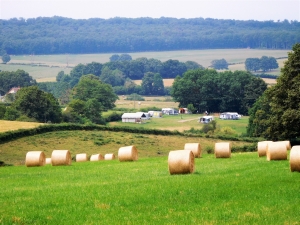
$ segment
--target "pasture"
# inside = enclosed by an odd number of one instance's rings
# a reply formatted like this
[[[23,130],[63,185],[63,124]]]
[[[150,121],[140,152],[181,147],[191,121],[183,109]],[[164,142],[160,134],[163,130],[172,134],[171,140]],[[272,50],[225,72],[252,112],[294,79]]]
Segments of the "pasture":
[[[170,175],[168,171],[167,155],[159,157],[140,157],[138,161],[132,162],[106,161],[73,163],[69,166],[59,166],[27,167],[23,166],[7,167],[0,168],[0,205],[0,224],[7,224],[298,224],[300,220],[299,209],[299,187],[300,177],[298,172],[290,173],[288,160],[278,161],[266,161],[265,157],[258,157],[257,153],[234,153],[231,158],[216,159],[213,154],[204,154],[202,158],[195,158],[195,173],[186,175]],[[139,155],[146,148],[142,145],[138,144]],[[82,153],[90,148],[89,147],[81,149]]]
[[[109,58],[113,53],[104,53],[102,54],[79,54],[74,55],[70,54],[52,55],[11,55],[11,61],[7,64],[0,64],[0,70],[5,71],[14,71],[18,69],[22,69],[30,74],[35,79],[39,82],[50,81],[54,81],[59,71],[63,71],[67,74],[69,74],[71,69],[80,63],[84,64],[94,62],[104,63],[109,62]],[[244,70],[244,62],[246,58],[251,58],[265,56],[272,56],[276,58],[287,57],[287,53],[291,50],[277,50],[255,49],[207,49],[203,50],[192,50],[174,51],[152,52],[139,52],[129,53],[134,60],[141,57],[154,58],[162,61],[163,62],[171,59],[178,60],[182,62],[185,62],[190,60],[198,63],[205,67],[209,66],[212,60],[225,58],[229,64],[236,64],[229,66],[230,71],[239,69]],[[279,76],[279,70],[271,72]],[[278,60],[280,66],[282,66],[283,59]],[[120,52],[115,54],[121,54]]]

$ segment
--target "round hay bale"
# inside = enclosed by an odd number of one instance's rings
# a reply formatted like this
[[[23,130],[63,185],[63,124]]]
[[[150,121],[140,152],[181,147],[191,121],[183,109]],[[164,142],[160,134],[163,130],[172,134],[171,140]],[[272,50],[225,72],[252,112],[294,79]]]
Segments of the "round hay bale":
[[[222,142],[218,143],[215,143],[215,147],[214,151],[216,159],[217,158],[230,158],[231,156],[231,143],[227,142]]]
[[[70,150],[53,150],[51,157],[51,160],[52,166],[69,165],[71,165],[71,161],[72,161],[70,152],[68,151]]]
[[[88,158],[86,153],[79,153],[81,154],[76,154],[76,162],[83,162],[87,161],[87,157]]]
[[[29,151],[28,153],[27,151],[26,157],[25,164],[27,167],[44,166],[45,164],[45,157],[46,159],[44,152],[40,151]]]
[[[286,140],[287,141],[278,141],[278,143],[281,142],[285,143],[287,150],[290,150],[291,148],[291,146],[290,141]]]
[[[173,150],[175,151],[170,151],[168,157],[168,165],[169,171],[171,175],[176,174],[184,174],[193,173],[195,168],[194,161],[194,155],[192,151],[190,150]]]
[[[300,145],[296,145],[298,146],[293,146],[290,152],[290,168],[291,172],[297,171],[300,172]]]
[[[201,157],[202,153],[201,151],[201,147],[199,143],[186,143],[184,147],[184,150],[191,150],[193,153],[195,158],[197,158]]]
[[[287,160],[287,152],[286,143],[282,142],[270,142],[272,143],[268,143],[267,148],[266,156],[268,161],[273,160]]]
[[[136,161],[138,158],[138,152],[135,146],[125,146],[127,147],[123,147],[119,148],[118,154],[118,158],[120,162],[125,161]]]
[[[272,142],[274,141],[260,141],[262,142],[258,142],[257,146],[257,150],[258,154],[259,157],[266,156],[267,147],[268,143]]]
[[[90,157],[90,161],[99,161],[104,159],[104,157],[100,154],[95,154]]]
[[[112,153],[108,153],[110,154],[105,154],[104,156],[104,160],[114,160],[115,159],[115,155]]]
[[[46,164],[51,164],[51,158],[46,158]]]

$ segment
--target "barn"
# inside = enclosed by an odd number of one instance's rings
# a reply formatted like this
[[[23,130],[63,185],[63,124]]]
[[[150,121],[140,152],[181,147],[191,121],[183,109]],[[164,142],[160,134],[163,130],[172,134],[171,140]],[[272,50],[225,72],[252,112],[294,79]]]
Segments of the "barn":
[[[143,113],[124,113],[122,116],[122,122],[140,123],[142,122],[142,120],[147,118],[145,114]]]

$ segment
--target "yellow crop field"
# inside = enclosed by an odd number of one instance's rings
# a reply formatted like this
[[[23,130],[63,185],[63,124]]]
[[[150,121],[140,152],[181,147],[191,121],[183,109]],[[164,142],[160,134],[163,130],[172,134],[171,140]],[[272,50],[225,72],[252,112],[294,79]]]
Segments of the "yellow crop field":
[[[39,126],[43,124],[41,123],[32,122],[28,122],[12,121],[0,120],[0,132],[3,132],[15,130],[22,129],[34,128]]]

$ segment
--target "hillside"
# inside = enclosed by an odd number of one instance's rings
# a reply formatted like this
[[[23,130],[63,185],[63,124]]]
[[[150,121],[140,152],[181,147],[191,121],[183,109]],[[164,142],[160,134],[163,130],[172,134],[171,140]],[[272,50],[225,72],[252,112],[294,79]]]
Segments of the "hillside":
[[[192,19],[161,18],[157,19],[149,18],[138,18],[134,19],[124,18],[100,19],[99,18],[87,19],[73,19],[54,16],[56,17],[43,17],[28,19],[21,19],[0,20],[0,47],[9,54],[34,54],[38,55],[43,54],[66,54],[120,52],[158,51],[200,49],[249,48],[284,49],[291,49],[292,45],[300,41],[300,23],[296,21],[290,22],[286,20],[281,22],[265,21],[250,21],[228,20],[196,18]]]

